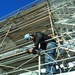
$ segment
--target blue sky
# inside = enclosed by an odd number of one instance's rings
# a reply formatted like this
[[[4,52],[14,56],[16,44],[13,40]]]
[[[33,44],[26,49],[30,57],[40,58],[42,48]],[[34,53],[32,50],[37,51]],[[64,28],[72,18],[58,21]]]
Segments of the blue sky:
[[[0,0],[0,18],[16,10],[32,2],[36,0]]]

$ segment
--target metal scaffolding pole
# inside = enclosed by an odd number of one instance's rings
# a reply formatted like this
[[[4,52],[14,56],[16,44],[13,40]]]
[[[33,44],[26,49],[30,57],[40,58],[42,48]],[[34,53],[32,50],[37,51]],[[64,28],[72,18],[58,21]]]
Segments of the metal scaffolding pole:
[[[38,65],[39,63],[39,75],[41,75],[41,60],[40,49],[40,43],[39,45],[38,56],[38,61],[39,59],[38,63],[39,61]]]
[[[34,66],[21,69],[15,70],[9,72],[1,73],[4,75],[13,73],[25,70],[31,69],[37,67],[38,67],[38,65],[36,65]],[[57,60],[47,63],[41,64],[40,66],[45,66],[43,65],[54,63],[61,62],[67,60],[74,59],[75,57],[75,56],[73,57],[67,58],[59,60]]]
[[[41,61],[40,50],[38,54],[39,66],[39,75],[41,75]]]
[[[52,14],[50,10],[50,5],[48,0],[47,0],[47,4],[49,16],[51,26],[52,30],[52,35],[54,38],[54,32],[52,19]]]

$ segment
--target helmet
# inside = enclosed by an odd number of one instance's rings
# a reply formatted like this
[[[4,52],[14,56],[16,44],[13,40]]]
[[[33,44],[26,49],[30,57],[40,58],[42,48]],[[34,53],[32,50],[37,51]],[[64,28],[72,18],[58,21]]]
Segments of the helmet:
[[[24,39],[30,41],[30,34],[25,34],[24,37]]]

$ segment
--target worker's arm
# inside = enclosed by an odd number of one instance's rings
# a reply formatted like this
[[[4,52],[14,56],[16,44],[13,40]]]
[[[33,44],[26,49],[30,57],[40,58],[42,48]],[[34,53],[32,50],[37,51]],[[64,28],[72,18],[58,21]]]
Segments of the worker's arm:
[[[38,50],[39,43],[41,42],[43,37],[42,33],[37,33],[35,36],[35,41],[34,46],[32,50],[27,50],[27,53],[31,53],[36,54],[37,53],[36,50]]]
[[[33,49],[31,50],[29,50],[26,52],[36,54],[37,53],[36,50],[38,50],[38,46],[41,41],[43,36],[42,35],[41,33],[37,33],[36,38]]]
[[[32,51],[34,55],[35,54],[38,52],[35,50],[39,50],[38,47],[39,49],[39,45],[42,41],[43,37],[42,33],[38,33],[36,34],[36,38],[33,49]]]

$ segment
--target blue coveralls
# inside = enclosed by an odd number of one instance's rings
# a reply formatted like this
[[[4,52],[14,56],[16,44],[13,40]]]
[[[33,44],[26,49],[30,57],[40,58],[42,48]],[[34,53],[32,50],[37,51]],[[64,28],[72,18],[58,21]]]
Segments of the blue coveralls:
[[[54,60],[54,56],[53,56],[54,50],[56,50],[55,46],[56,47],[56,43],[55,42],[49,42],[49,43],[47,43],[46,50],[49,50],[46,52],[46,54],[45,54],[45,63],[49,63],[49,62],[52,62]],[[54,64],[46,64],[45,67],[46,68],[46,75],[52,75],[53,73],[56,73],[56,68],[55,68]],[[54,49],[51,49],[51,48],[54,48]],[[50,50],[49,49],[50,49]]]

